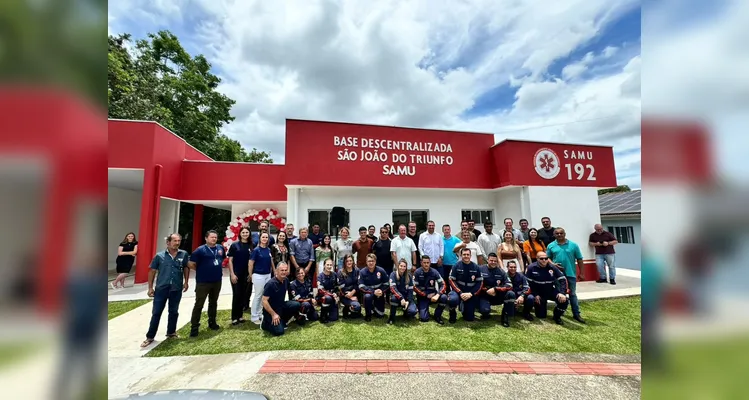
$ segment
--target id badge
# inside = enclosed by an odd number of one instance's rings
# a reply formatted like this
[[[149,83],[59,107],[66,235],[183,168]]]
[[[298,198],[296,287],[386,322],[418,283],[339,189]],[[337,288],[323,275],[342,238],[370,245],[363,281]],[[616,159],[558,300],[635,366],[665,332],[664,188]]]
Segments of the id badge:
[[[214,265],[217,266],[219,265],[219,263],[217,259],[214,260]]]

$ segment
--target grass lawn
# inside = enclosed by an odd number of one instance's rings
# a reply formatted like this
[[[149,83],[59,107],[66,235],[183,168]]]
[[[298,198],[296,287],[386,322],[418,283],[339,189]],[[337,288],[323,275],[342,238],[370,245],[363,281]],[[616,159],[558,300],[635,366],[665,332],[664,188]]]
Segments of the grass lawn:
[[[149,303],[153,300],[149,299],[142,300],[122,301],[108,302],[108,320],[110,320],[125,313],[145,304]]]
[[[41,346],[36,342],[4,342],[0,344],[0,370],[12,367],[15,363],[23,361],[27,358],[39,352],[41,348],[46,347],[46,342]]]
[[[688,341],[664,344],[663,365],[658,369],[645,369],[649,364],[643,361],[643,373],[642,398],[709,399],[731,399],[746,398],[746,387],[744,386],[749,368],[749,337],[745,336],[722,337],[697,341]]]
[[[222,330],[212,331],[207,328],[207,316],[203,314],[200,335],[196,338],[189,338],[189,324],[178,331],[180,338],[167,340],[148,353],[148,357],[212,354],[280,350],[318,350],[335,349],[358,350],[418,350],[453,351],[458,350],[500,352],[522,351],[533,352],[584,352],[618,354],[640,354],[640,296],[633,297],[585,302],[581,303],[582,314],[588,325],[581,325],[571,319],[571,312],[567,310],[564,326],[558,326],[551,319],[551,310],[547,320],[528,322],[516,316],[510,328],[504,328],[499,323],[499,316],[494,314],[491,321],[462,322],[458,313],[458,323],[440,326],[433,322],[399,321],[393,326],[387,325],[385,318],[366,323],[363,319],[351,320],[341,320],[325,325],[315,322],[299,328],[294,322],[283,336],[275,338],[260,330],[259,326],[249,322],[234,327],[230,325],[230,310],[219,311],[218,320]],[[447,309],[443,317],[447,318]]]

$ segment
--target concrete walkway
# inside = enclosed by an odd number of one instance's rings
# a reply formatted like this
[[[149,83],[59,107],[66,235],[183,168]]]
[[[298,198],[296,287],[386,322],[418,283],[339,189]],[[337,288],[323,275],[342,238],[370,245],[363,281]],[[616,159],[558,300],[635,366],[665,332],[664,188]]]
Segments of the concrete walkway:
[[[203,356],[145,358],[109,358],[109,396],[119,396],[130,393],[178,389],[211,389],[259,391],[275,399],[349,399],[353,397],[385,398],[393,394],[435,398],[485,398],[489,392],[493,397],[516,399],[520,393],[533,394],[535,398],[587,399],[634,399],[640,396],[640,374],[630,374],[621,376],[585,375],[550,375],[540,379],[532,375],[481,373],[468,374],[442,373],[408,373],[405,386],[403,378],[385,374],[299,373],[295,374],[261,373],[264,364],[286,360],[457,360],[468,363],[477,359],[483,363],[506,362],[510,365],[522,363],[589,363],[626,364],[636,371],[640,361],[639,356],[623,356],[588,354],[552,354],[467,352],[399,351],[276,351],[270,352],[228,354]],[[295,382],[294,386],[300,390],[290,389],[289,382]]]
[[[459,385],[455,373],[409,373],[407,381],[385,374],[258,374],[267,360],[327,359],[334,360],[381,360],[404,359],[445,360],[478,360],[556,362],[639,363],[639,357],[575,354],[486,353],[482,352],[364,351],[287,351],[176,357],[141,357],[164,340],[167,312],[163,314],[157,340],[146,349],[140,349],[151,316],[152,304],[148,303],[109,321],[108,326],[108,364],[109,396],[120,396],[132,393],[176,389],[214,389],[259,391],[275,399],[348,399],[359,396],[386,397],[398,392],[400,396],[422,397],[427,393],[432,398],[486,398],[486,393],[493,393],[492,398],[513,398],[528,395],[537,398],[576,399],[634,399],[640,396],[640,376],[550,375],[540,380],[532,375],[504,374],[459,374]],[[640,295],[640,271],[618,269],[617,286],[592,282],[578,283],[578,295],[581,300],[587,300]],[[109,290],[109,301],[147,299],[146,285],[136,285],[125,289]],[[179,310],[179,326],[187,325],[193,307],[194,290],[190,289],[184,294]],[[219,309],[229,309],[231,305],[231,285],[225,276],[219,301]],[[288,382],[293,382],[304,391],[289,391]],[[194,278],[189,283],[194,289]]]

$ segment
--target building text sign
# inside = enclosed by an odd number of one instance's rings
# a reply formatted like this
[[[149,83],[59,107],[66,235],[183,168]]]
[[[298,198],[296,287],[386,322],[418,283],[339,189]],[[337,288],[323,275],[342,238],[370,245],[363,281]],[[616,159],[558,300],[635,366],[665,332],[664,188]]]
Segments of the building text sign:
[[[451,145],[447,143],[382,139],[347,136],[333,136],[333,144],[337,149],[337,161],[368,163],[377,163],[382,165],[381,169],[382,175],[405,175],[414,176],[417,172],[417,165],[453,165],[455,161],[452,154],[453,150]]]

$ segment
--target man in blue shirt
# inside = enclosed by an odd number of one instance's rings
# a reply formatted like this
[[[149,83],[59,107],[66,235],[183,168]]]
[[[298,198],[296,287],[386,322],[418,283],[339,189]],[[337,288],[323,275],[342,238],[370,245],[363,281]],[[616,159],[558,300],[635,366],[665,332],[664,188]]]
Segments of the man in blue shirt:
[[[579,270],[580,279],[584,279],[584,272],[583,257],[579,246],[575,243],[567,239],[565,230],[558,226],[554,231],[555,241],[549,244],[546,252],[551,260],[566,276],[568,285],[570,303],[574,319],[580,323],[585,324],[585,320],[581,317],[578,300],[576,293],[576,284]]]
[[[275,276],[265,284],[262,296],[263,316],[261,325],[261,329],[270,333],[274,336],[278,336],[283,335],[290,319],[298,314],[301,306],[299,302],[293,300],[285,301],[285,297],[289,291],[289,282],[287,278],[290,269],[286,263],[282,262],[276,267]]]
[[[174,233],[166,238],[167,250],[156,254],[151,263],[148,278],[148,296],[154,298],[151,319],[146,338],[140,347],[148,347],[154,340],[162,314],[168,302],[167,338],[177,338],[176,333],[179,305],[183,293],[187,291],[189,275],[187,252],[179,249],[181,242],[181,235]],[[156,284],[154,289],[154,279]]]
[[[201,314],[207,297],[208,301],[208,325],[211,330],[217,330],[221,327],[216,323],[217,309],[217,301],[221,290],[223,274],[223,261],[226,256],[223,246],[217,245],[218,235],[216,231],[210,230],[206,233],[205,239],[206,244],[199,247],[191,254],[188,267],[196,271],[196,295],[195,304],[192,312],[190,337],[194,337],[198,336]]]
[[[289,251],[290,257],[290,261],[297,270],[301,268],[305,270],[305,275],[307,280],[312,280],[312,275],[316,273],[314,266],[315,264],[315,252],[312,240],[307,237],[308,231],[306,227],[302,227],[299,231],[299,237],[296,238],[290,241]]]
[[[458,255],[453,251],[456,245],[462,241],[459,238],[451,234],[451,228],[449,224],[442,225],[444,249],[442,264],[443,265],[436,267],[443,280],[447,283],[449,279],[450,272],[453,266],[458,262]],[[447,294],[451,289],[450,285],[446,285]]]
[[[261,221],[259,224],[259,232],[253,232],[251,236],[253,243],[253,247],[257,247],[259,244],[259,237],[260,233],[268,233],[269,237],[269,241],[268,245],[269,247],[275,244],[275,238],[270,234],[268,221]],[[287,236],[287,240],[291,240],[291,238]]]

